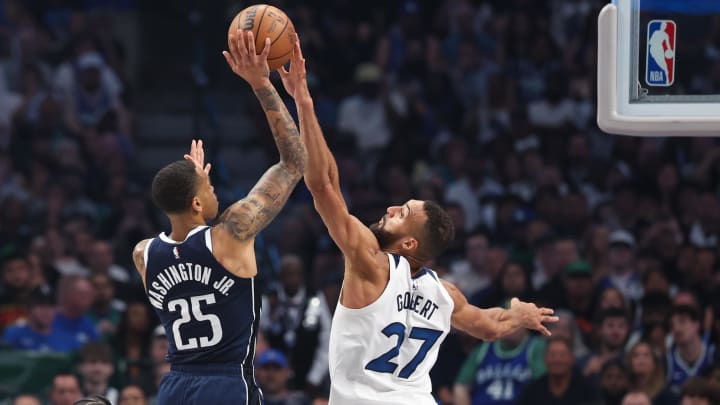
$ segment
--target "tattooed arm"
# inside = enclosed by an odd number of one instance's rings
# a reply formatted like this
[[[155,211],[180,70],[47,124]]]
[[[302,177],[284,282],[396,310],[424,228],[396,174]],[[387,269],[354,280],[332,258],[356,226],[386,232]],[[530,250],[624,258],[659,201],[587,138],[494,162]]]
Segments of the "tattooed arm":
[[[246,197],[230,206],[219,218],[219,223],[213,233],[213,238],[224,245],[246,245],[275,218],[286,202],[291,192],[302,177],[306,159],[306,151],[301,139],[296,125],[277,92],[269,80],[269,72],[267,64],[267,55],[269,51],[269,40],[266,41],[265,49],[259,56],[255,53],[254,42],[251,31],[247,33],[239,32],[235,35],[231,35],[229,42],[230,52],[224,52],[227,61],[235,73],[242,77],[250,84],[264,111],[280,154],[280,161],[268,169]],[[247,258],[247,252],[242,253],[243,249],[236,249],[223,256],[240,254]],[[245,263],[239,266],[254,267],[254,256],[251,263]],[[248,37],[247,43],[243,40],[244,35]],[[220,246],[221,251],[227,246]]]

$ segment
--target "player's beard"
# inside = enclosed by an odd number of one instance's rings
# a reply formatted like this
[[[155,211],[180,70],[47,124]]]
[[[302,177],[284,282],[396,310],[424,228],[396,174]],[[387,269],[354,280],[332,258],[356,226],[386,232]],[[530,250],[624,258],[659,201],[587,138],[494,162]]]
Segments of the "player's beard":
[[[393,234],[387,231],[381,227],[379,222],[375,222],[377,223],[371,224],[369,228],[375,236],[381,249],[381,250],[385,250],[396,241],[399,239],[399,236]]]

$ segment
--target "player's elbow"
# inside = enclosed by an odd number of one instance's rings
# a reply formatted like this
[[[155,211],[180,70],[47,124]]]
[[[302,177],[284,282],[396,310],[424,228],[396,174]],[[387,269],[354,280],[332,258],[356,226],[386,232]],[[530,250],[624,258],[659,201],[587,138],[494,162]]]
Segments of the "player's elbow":
[[[305,165],[307,162],[307,153],[303,147],[302,151],[298,151],[298,152],[284,158],[279,162],[282,164],[293,179],[300,180],[302,177],[305,170]]]
[[[305,166],[305,162],[304,158],[300,157],[285,159],[280,162],[281,166],[287,174],[288,178],[292,180],[296,184],[303,176]]]

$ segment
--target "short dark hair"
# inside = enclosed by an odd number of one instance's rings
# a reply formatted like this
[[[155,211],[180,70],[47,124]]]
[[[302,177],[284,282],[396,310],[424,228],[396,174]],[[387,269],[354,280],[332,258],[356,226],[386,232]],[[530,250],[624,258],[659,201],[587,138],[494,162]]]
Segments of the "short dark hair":
[[[108,344],[99,342],[90,342],[81,347],[79,354],[80,362],[82,363],[86,362],[97,361],[105,363],[113,363],[113,356],[111,347]]]
[[[671,310],[670,317],[677,315],[683,315],[687,316],[692,320],[699,323],[701,316],[699,310],[693,306],[689,305],[673,305]]]
[[[699,377],[692,377],[683,384],[682,391],[682,396],[697,397],[707,399],[712,404],[716,404],[720,402],[720,386],[711,380]]]
[[[27,256],[17,251],[13,251],[0,259],[0,272],[5,270],[8,264],[15,261],[21,261],[25,263],[23,264],[30,265]]]
[[[598,314],[596,321],[597,325],[602,325],[604,321],[610,318],[623,318],[626,322],[626,323],[630,324],[630,318],[628,313],[625,309],[621,308],[614,307],[610,307],[600,311]]]
[[[52,379],[52,389],[56,388],[55,387],[56,381],[59,377],[72,377],[75,381],[77,384],[79,388],[80,386],[80,381],[77,375],[74,373],[66,369],[63,369],[55,374]]]
[[[454,238],[455,231],[454,226],[450,217],[444,209],[438,204],[429,200],[425,200],[423,206],[427,219],[419,237],[419,244],[418,251],[420,258],[427,260],[439,256],[447,247]]]
[[[196,194],[198,186],[198,176],[193,163],[185,160],[180,160],[169,164],[161,169],[154,177],[152,183],[152,198],[155,204],[163,211],[170,214],[183,212],[190,207],[193,198]]]
[[[573,344],[572,340],[564,336],[558,335],[552,335],[547,339],[546,350],[549,349],[550,345],[554,343],[559,343],[563,345],[572,353],[573,353]]]
[[[73,403],[73,405],[112,405],[112,403],[106,398],[102,396],[96,395],[97,396],[93,396],[81,399]]]

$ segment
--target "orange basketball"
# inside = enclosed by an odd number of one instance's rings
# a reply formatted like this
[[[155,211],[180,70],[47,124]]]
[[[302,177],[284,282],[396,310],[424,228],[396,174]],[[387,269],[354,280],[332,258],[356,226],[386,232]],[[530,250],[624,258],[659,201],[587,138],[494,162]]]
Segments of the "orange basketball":
[[[279,68],[289,61],[293,48],[292,35],[295,31],[294,25],[283,11],[273,6],[264,4],[256,4],[248,7],[239,12],[233,20],[229,28],[228,34],[235,32],[238,28],[244,31],[252,31],[255,39],[255,44],[256,52],[260,54],[264,48],[266,38],[270,38],[271,42],[271,48],[268,57],[268,64],[271,71]]]

